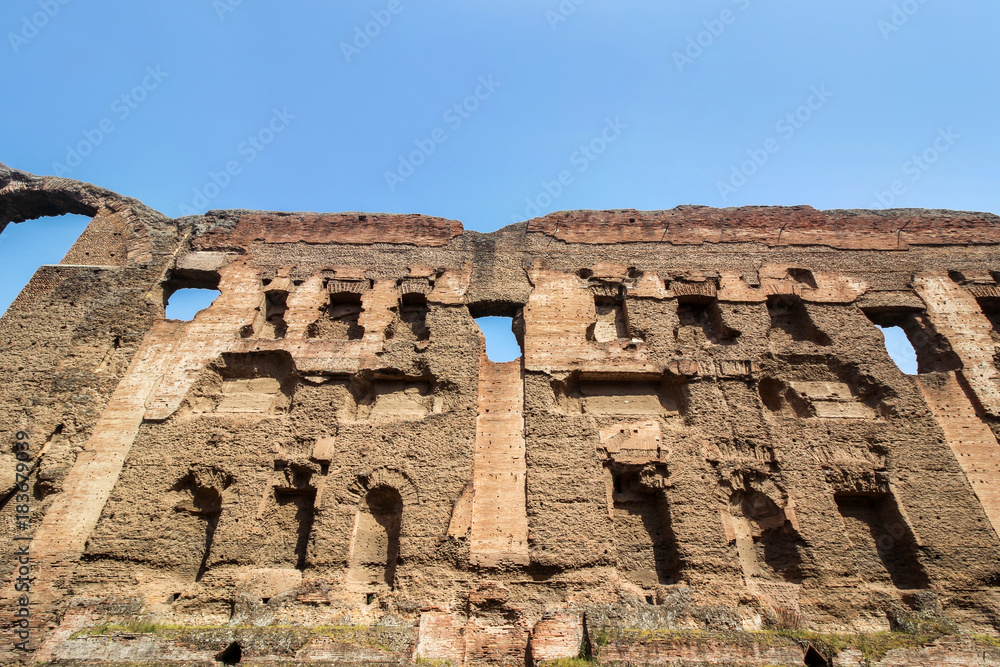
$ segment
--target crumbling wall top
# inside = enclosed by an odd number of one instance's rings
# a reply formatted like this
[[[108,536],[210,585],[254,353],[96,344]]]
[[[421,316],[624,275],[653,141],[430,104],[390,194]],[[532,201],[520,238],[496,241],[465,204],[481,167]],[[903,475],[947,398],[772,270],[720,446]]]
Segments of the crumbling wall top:
[[[809,206],[751,206],[721,209],[702,206],[680,206],[671,210],[639,211],[633,209],[560,212],[530,220],[528,233],[541,233],[569,243],[600,244],[647,242],[681,245],[712,243],[757,243],[769,246],[824,245],[840,249],[865,250],[888,250],[905,249],[910,245],[952,245],[997,243],[1000,239],[1000,217],[989,213],[964,212],[917,209],[819,211]]]

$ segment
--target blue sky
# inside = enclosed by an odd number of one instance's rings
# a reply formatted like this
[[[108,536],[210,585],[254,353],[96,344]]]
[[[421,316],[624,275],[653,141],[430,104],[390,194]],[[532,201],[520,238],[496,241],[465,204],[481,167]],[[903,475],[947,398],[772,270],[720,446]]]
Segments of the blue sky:
[[[994,44],[1000,9],[996,2],[952,0],[844,0],[826,3],[744,0],[651,2],[632,0],[451,1],[363,0],[347,3],[265,3],[258,0],[178,0],[167,2],[6,0],[0,9],[2,76],[6,93],[0,113],[0,161],[26,171],[81,179],[130,195],[171,216],[217,208],[338,211],[416,212],[458,219],[468,228],[487,231],[548,211],[587,208],[667,209],[678,205],[810,204],[818,208],[929,207],[999,212],[1000,134],[996,121],[1000,55]],[[39,222],[26,224],[23,241],[0,235],[0,252],[18,254],[28,265],[58,261],[80,228]],[[4,306],[27,279],[9,278]]]

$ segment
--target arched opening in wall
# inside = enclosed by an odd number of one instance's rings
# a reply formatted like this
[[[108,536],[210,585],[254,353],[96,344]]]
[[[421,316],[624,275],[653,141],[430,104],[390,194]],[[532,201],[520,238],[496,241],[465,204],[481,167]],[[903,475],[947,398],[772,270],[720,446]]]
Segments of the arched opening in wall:
[[[475,319],[486,340],[486,352],[489,359],[494,362],[508,362],[520,358],[522,352],[513,332],[513,319],[501,317],[485,317]]]
[[[231,665],[240,664],[242,659],[242,646],[237,642],[231,642],[229,645],[215,656],[215,660],[225,665]]]
[[[403,502],[400,493],[394,488],[387,486],[378,486],[367,492],[359,508],[351,556],[348,578],[351,582],[393,586],[399,555],[399,543],[402,521]]]
[[[509,302],[479,302],[468,305],[469,311],[482,332],[486,342],[486,351],[488,359],[496,364],[516,360],[522,356],[524,347],[524,331],[523,308],[521,304]]]
[[[37,223],[33,221],[7,224],[0,235],[0,255],[3,259],[3,269],[0,273],[0,314],[4,313],[41,265],[60,263],[91,220],[90,216],[69,214],[55,217],[39,218]]]
[[[880,329],[884,336],[886,351],[903,373],[916,374],[932,372],[946,372],[961,369],[963,364],[946,339],[935,331],[924,311],[911,308],[870,308],[863,311],[869,320]]]
[[[806,652],[803,658],[803,662],[806,667],[829,667],[829,661],[813,646],[810,643],[807,647]]]

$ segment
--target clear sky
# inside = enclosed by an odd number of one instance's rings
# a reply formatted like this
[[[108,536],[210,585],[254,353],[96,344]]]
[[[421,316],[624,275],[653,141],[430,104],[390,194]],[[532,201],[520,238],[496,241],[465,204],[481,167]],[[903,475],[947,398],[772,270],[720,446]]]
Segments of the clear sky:
[[[156,1],[5,0],[0,7],[3,104],[0,108],[0,162],[38,174],[57,174],[95,183],[136,198],[172,217],[219,207],[285,210],[415,212],[454,218],[482,232],[554,210],[616,208],[663,209],[680,205],[809,204],[819,208],[929,207],[1000,212],[998,101],[1000,3],[983,0],[842,0],[826,3],[752,0],[538,0],[294,2],[269,4],[260,0],[190,0]],[[28,222],[20,243],[0,236],[0,251],[35,265],[59,260],[79,228]],[[5,269],[3,308],[25,283]]]

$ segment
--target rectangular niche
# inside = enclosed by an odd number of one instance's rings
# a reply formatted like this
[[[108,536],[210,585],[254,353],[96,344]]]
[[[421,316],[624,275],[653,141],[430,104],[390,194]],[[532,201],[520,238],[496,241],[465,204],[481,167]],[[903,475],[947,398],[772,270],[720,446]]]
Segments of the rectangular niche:
[[[851,555],[861,578],[867,582],[891,584],[900,589],[911,589],[926,588],[928,583],[926,574],[917,556],[917,544],[910,528],[899,511],[892,494],[855,494],[837,493],[834,497],[851,545]]]
[[[735,546],[740,565],[746,577],[758,581],[766,581],[779,584],[801,584],[803,579],[802,568],[802,551],[805,545],[790,516],[787,501],[773,485],[768,494],[746,485],[736,489],[730,498],[729,505],[723,513],[723,520],[727,535]]]
[[[992,287],[989,291],[992,293],[991,296],[977,296],[977,302],[983,313],[989,321],[991,325],[990,335],[994,343],[1000,344],[1000,296],[995,296],[996,288]],[[981,290],[973,291],[974,295],[976,291],[983,292],[987,290]]]
[[[214,412],[222,414],[257,414],[262,415],[284,413],[289,410],[297,379],[293,371],[294,363],[286,351],[267,351],[248,353],[224,353],[219,361],[213,364],[205,380],[196,385],[194,393],[199,394],[203,402],[207,399],[209,407],[214,403]]]
[[[677,309],[678,325],[675,331],[677,346],[699,348],[706,346],[719,344],[732,345],[742,333],[730,327],[725,323],[725,317],[717,299],[698,295],[680,295],[677,299]]]
[[[256,379],[231,379],[223,381],[221,401],[216,409],[217,413],[272,413],[280,392],[280,384],[276,378],[260,378]]]
[[[832,342],[828,335],[822,331],[816,326],[800,296],[789,294],[772,294],[767,297],[767,308],[771,322],[768,336],[772,345],[776,344],[782,346],[794,343],[810,343],[821,346],[830,346]]]
[[[820,418],[862,419],[875,419],[875,412],[865,404],[858,402],[851,389],[847,384],[836,382],[799,382],[793,381],[788,383],[790,387],[811,409],[813,416]]]
[[[307,331],[308,337],[330,340],[361,340],[364,336],[364,328],[360,323],[360,316],[363,310],[362,299],[362,293],[353,291],[333,291],[338,286],[330,284],[331,293],[328,302],[321,310],[318,318],[308,326]]]
[[[587,339],[592,341],[607,342],[618,340],[626,340],[630,338],[625,302],[622,294],[611,295],[601,294],[595,294],[594,298],[595,304],[596,319],[587,330]]]
[[[315,515],[315,507],[316,489],[312,487],[301,489],[274,487],[275,506],[266,519],[272,535],[282,535],[285,539],[279,544],[271,543],[274,548],[271,555],[275,560],[274,565],[287,567],[292,566],[301,571],[306,569],[309,563],[308,551]]]
[[[565,382],[553,382],[556,409],[566,414],[581,414],[617,416],[674,416],[679,414],[681,403],[681,383],[671,381],[669,377],[657,375],[607,375],[573,374]]]
[[[758,386],[761,400],[770,411],[787,417],[828,419],[871,420],[880,418],[884,412],[883,399],[890,392],[871,378],[864,376],[855,367],[831,360],[830,365],[814,364],[799,364],[791,370],[792,378],[761,377]]]
[[[675,537],[672,528],[669,508],[665,495],[662,490],[644,485],[640,473],[641,467],[611,464],[606,469],[611,478],[611,515],[614,528],[617,567],[621,574],[634,583],[647,588],[662,584],[667,585],[677,582],[678,561]]]
[[[358,407],[358,418],[378,422],[411,421],[421,420],[434,411],[435,404],[431,383],[424,381],[403,381],[379,380],[372,383],[369,393]]]
[[[304,381],[310,396],[332,406],[338,421],[383,423],[420,421],[429,415],[442,412],[444,407],[444,397],[437,391],[435,382],[429,378],[399,377],[372,377],[367,374],[352,376],[305,376]]]

